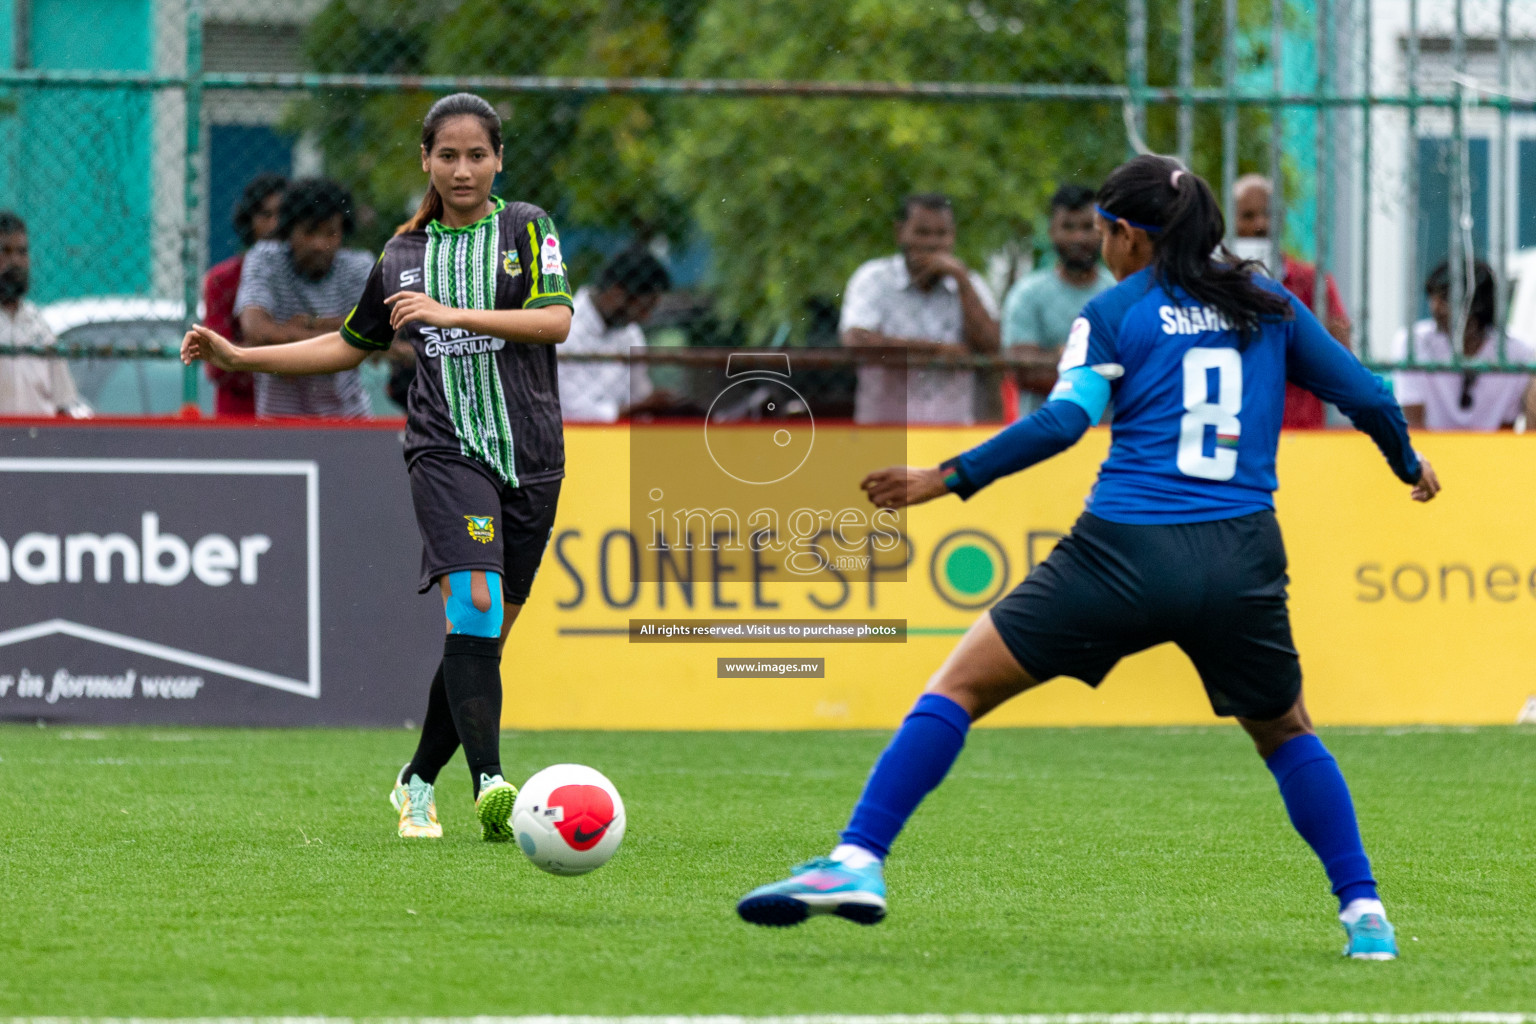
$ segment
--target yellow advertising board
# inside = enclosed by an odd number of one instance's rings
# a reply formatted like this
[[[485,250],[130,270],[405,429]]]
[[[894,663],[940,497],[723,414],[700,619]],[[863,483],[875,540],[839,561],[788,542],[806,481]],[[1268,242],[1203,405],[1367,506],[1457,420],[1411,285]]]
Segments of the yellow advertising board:
[[[696,553],[660,576],[632,571],[644,551],[631,530],[631,431],[668,428],[573,426],[566,431],[567,474],[551,545],[504,657],[505,723],[516,728],[675,729],[788,729],[890,727],[897,722],[969,624],[1041,560],[1078,515],[1108,445],[1108,430],[1094,430],[1072,451],[992,486],[965,503],[948,497],[909,511],[904,526],[911,559],[903,579],[790,581],[753,566],[751,554]],[[1417,440],[1446,487],[1430,505],[1413,504],[1367,437],[1348,431],[1285,434],[1280,445],[1278,507],[1290,557],[1292,618],[1313,717],[1326,724],[1511,723],[1536,709],[1536,440],[1519,436],[1424,435]],[[1168,644],[1124,660],[1097,690],[1064,678],[1025,694],[984,721],[992,725],[1183,725],[1214,721],[1198,680],[1184,654]],[[631,635],[631,620],[795,621],[905,621],[905,642],[757,641],[675,642]],[[909,463],[931,465],[986,438],[986,428],[912,428],[905,437]],[[821,678],[719,678],[721,657],[823,658]],[[847,442],[856,427],[818,427],[817,444]]]

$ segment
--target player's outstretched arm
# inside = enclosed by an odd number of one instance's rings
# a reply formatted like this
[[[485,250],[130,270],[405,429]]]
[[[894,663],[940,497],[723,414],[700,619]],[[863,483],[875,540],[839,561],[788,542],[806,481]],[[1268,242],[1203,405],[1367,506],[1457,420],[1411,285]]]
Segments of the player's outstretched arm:
[[[1422,503],[1431,500],[1440,491],[1440,484],[1431,467],[1412,447],[1404,414],[1388,386],[1368,370],[1352,353],[1334,341],[1314,315],[1292,297],[1296,321],[1287,352],[1287,374],[1290,380],[1338,407],[1356,427],[1374,440],[1398,478],[1413,487],[1411,498]]]
[[[333,373],[356,368],[368,353],[347,343],[338,332],[333,332],[301,341],[255,348],[239,348],[218,333],[198,323],[184,337],[180,354],[185,365],[201,359],[222,370],[293,375],[307,375]]]
[[[1056,455],[1075,444],[1093,423],[1087,410],[1074,400],[1052,399],[1030,416],[1015,423],[974,448],[933,468],[906,466],[891,467],[869,474],[860,484],[877,507],[897,509],[919,504],[952,492],[965,500],[987,484]]]

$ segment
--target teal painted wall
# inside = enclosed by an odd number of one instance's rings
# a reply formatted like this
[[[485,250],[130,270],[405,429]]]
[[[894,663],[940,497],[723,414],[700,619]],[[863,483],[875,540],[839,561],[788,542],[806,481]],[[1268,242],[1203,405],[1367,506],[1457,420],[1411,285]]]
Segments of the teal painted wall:
[[[148,295],[151,286],[153,117],[151,96],[143,91],[92,89],[31,89],[0,96],[0,204],[15,210],[28,222],[33,263],[32,299],[39,303],[86,295]],[[150,70],[152,48],[152,0],[32,0],[30,63],[41,70]],[[12,4],[3,3],[5,38],[10,38]],[[12,52],[8,44],[1,52],[9,64]]]

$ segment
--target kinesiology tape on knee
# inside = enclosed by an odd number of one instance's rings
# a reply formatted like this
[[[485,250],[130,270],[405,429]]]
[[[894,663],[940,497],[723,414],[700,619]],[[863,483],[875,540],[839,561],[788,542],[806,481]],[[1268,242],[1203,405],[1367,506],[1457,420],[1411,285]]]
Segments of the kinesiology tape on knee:
[[[445,614],[451,626],[449,634],[499,638],[504,618],[504,608],[500,574],[486,571],[485,576],[490,595],[490,607],[486,611],[476,607],[471,596],[471,571],[459,571],[448,575],[448,595],[445,601]]]

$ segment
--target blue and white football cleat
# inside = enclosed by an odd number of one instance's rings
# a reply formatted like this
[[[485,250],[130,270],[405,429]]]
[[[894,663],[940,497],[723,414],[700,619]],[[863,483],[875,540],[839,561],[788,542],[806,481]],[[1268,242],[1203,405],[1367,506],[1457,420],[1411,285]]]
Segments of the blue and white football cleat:
[[[885,885],[881,865],[877,862],[858,870],[828,858],[818,858],[797,866],[789,879],[755,888],[737,904],[738,914],[747,922],[764,926],[785,927],[797,924],[814,915],[832,914],[865,925],[874,925],[886,915]]]
[[[1361,915],[1353,925],[1343,924],[1349,939],[1343,955],[1354,959],[1369,960],[1392,960],[1397,958],[1398,951],[1393,928],[1383,915],[1371,912]]]

